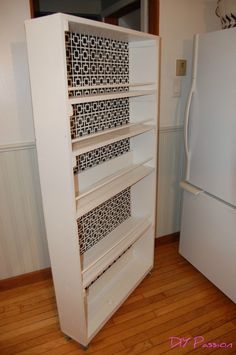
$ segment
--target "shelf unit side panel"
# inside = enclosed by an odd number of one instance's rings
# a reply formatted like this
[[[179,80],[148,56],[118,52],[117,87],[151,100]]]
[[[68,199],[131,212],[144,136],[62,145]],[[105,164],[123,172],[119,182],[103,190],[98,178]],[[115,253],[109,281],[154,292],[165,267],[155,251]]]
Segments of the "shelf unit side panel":
[[[155,40],[150,40],[139,42],[131,42],[129,45],[129,78],[131,83],[139,82],[140,83],[150,82],[157,86],[158,82],[158,67],[159,59],[158,55],[159,45],[159,37]]]
[[[150,219],[153,229],[155,226],[155,209],[154,211],[155,203],[156,181],[155,168],[152,173],[142,179],[131,187],[131,206],[132,216],[138,218],[146,218]]]
[[[41,188],[48,243],[61,328],[69,336],[83,344],[87,345],[86,320],[82,287],[80,258],[77,227],[76,222],[76,211],[74,199],[74,189],[69,120],[67,100],[67,86],[64,33],[64,23],[61,16],[57,15],[49,18],[45,17],[35,20],[26,20],[26,31],[34,118],[35,131]]]

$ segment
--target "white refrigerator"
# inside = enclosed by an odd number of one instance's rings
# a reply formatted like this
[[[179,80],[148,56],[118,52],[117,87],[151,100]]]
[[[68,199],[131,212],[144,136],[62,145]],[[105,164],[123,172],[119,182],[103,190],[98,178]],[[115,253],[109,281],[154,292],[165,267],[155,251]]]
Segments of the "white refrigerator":
[[[184,190],[180,242],[179,252],[224,293],[236,303],[236,28],[203,34],[199,34],[195,36],[192,83],[186,108],[185,131],[186,175],[181,185]]]

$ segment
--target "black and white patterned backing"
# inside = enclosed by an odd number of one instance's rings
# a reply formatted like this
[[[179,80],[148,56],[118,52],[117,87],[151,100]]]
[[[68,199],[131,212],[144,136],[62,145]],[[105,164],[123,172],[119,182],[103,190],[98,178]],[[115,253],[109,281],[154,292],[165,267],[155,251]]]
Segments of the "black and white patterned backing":
[[[74,96],[104,93],[122,91],[128,91],[128,86],[124,85],[129,83],[129,57],[128,42],[118,41],[107,38],[105,38],[78,33],[66,32],[65,34],[67,67],[68,85],[70,87],[81,87],[81,89],[70,91],[70,96]],[[112,85],[122,85],[124,86],[114,88]],[[98,88],[89,88],[89,86],[98,86]],[[99,86],[108,86],[105,88],[99,88]],[[86,90],[82,88],[86,86]]]
[[[109,160],[113,159],[126,153],[130,151],[130,140],[131,139],[127,138],[104,146],[90,151],[80,155],[76,157],[76,166],[74,169],[74,174],[76,174],[103,163]]]
[[[131,216],[131,204],[130,187],[121,192],[105,202],[100,205],[77,220],[78,230],[79,243],[80,247],[80,253],[83,254],[84,253],[105,237],[119,225]]]
[[[129,105],[129,98],[119,98],[117,99],[96,101],[85,103],[76,104],[72,105],[73,107],[73,114],[70,118],[71,135],[71,139],[75,139],[87,135],[123,125],[129,123],[129,116],[130,112]]]
[[[86,288],[87,289],[93,285],[101,276],[102,278],[102,275],[106,273],[107,269],[108,270],[120,259],[129,251],[132,246],[132,245],[130,246],[120,255],[114,260],[113,260],[111,264],[107,267],[92,281]]]

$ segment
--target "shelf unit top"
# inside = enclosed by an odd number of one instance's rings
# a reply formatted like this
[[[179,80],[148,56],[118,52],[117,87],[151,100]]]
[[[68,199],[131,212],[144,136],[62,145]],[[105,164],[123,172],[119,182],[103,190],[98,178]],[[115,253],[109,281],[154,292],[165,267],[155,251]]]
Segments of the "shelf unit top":
[[[95,280],[105,269],[130,246],[137,240],[141,237],[146,230],[151,227],[151,221],[147,218],[139,218],[131,217],[121,224],[114,230],[101,240],[94,246],[84,253],[82,257],[83,263],[83,268],[82,272],[83,278],[83,288],[89,286],[91,282]]]
[[[120,127],[118,127],[112,130],[102,131],[101,133],[97,133],[72,141],[72,146],[73,156],[77,156],[90,151],[126,138],[133,137],[138,135],[149,131],[155,129],[155,125],[151,124],[139,123],[131,123]]]
[[[33,19],[26,20],[25,23],[29,23],[33,21],[35,23],[43,23],[47,22],[50,18],[56,18],[60,19],[64,30],[67,31],[83,33],[90,35],[99,36],[121,41],[136,42],[148,40],[152,40],[156,41],[159,37],[155,35],[126,28],[113,25],[80,17],[66,14],[62,13],[57,13]]]
[[[60,14],[55,14],[61,16],[64,21],[68,21],[68,30],[74,32],[86,33],[86,34],[98,36],[111,38],[116,40],[125,41],[137,41],[152,40],[156,40],[158,37],[154,35],[146,33],[117,26],[105,23],[78,17],[72,15]]]
[[[123,174],[120,175],[116,178],[106,184],[101,186],[100,188],[94,189],[89,193],[88,193],[77,200],[78,207],[77,208],[77,218],[79,218],[90,211],[103,203],[120,192],[133,185],[154,171],[154,168],[148,166],[142,165],[138,165],[132,169],[127,171]]]

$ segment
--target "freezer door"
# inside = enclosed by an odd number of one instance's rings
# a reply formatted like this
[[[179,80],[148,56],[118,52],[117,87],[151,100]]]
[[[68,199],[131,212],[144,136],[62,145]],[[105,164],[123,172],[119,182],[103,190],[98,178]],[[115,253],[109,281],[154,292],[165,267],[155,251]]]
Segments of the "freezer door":
[[[180,254],[186,258],[191,263],[224,293],[236,303],[236,210],[209,196],[204,193],[194,194],[188,192],[184,192],[183,210],[180,240]]]
[[[236,206],[236,28],[225,30],[199,35],[198,44],[198,50],[195,57],[196,73],[196,79],[190,108],[188,132],[190,155],[189,153],[190,167],[188,181],[192,184],[217,197],[235,206]]]

